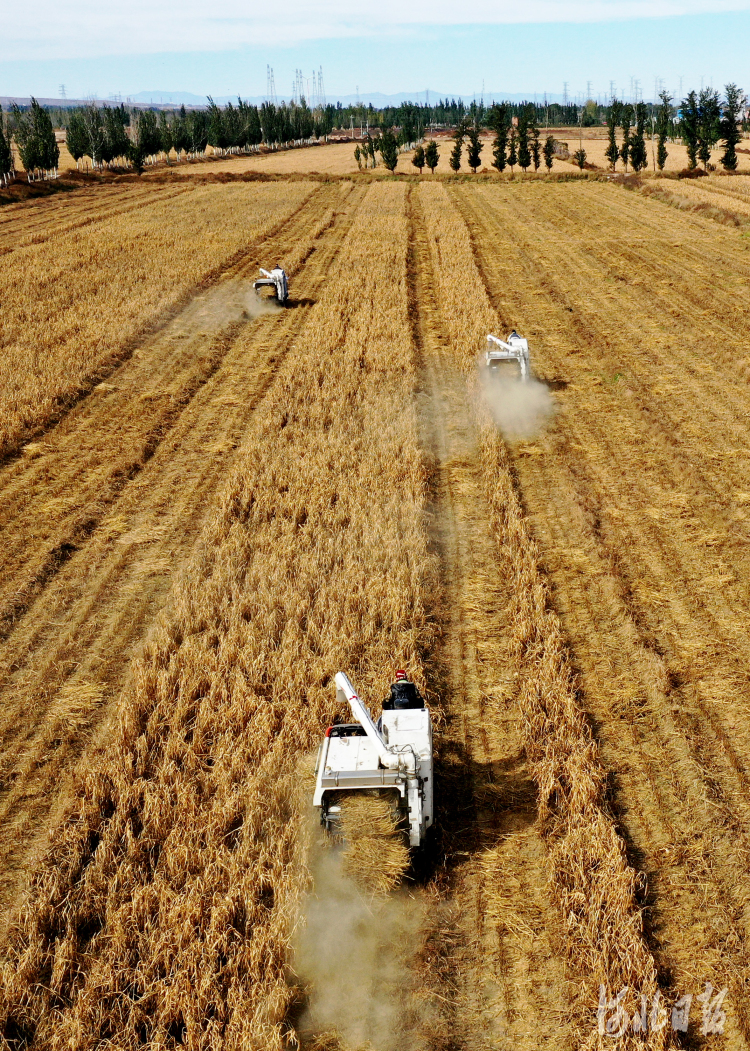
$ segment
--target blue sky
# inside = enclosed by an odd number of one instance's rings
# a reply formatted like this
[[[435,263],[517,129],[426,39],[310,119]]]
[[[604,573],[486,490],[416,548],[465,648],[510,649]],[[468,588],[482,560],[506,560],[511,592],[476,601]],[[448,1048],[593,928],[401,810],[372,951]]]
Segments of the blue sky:
[[[267,63],[274,67],[278,95],[289,95],[297,66],[308,76],[322,65],[328,98],[372,91],[478,95],[485,85],[485,95],[561,93],[566,80],[571,97],[584,94],[608,96],[612,80],[620,96],[631,93],[631,78],[638,78],[644,98],[652,97],[656,77],[675,93],[705,83],[737,82],[750,90],[750,0],[524,0],[473,0],[471,7],[452,1],[359,0],[355,11],[349,0],[290,0],[277,7],[254,0],[224,0],[213,8],[198,0],[137,0],[108,9],[98,0],[68,0],[66,5],[40,0],[33,5],[15,5],[4,15],[0,51],[0,95],[57,96],[60,83],[65,83],[68,97],[132,95],[142,91],[254,96],[265,94]]]

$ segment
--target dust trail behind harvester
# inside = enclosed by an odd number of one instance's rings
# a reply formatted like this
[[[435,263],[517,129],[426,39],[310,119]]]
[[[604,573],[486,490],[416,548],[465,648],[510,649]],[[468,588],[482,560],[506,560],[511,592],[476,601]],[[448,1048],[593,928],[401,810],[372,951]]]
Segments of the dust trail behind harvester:
[[[309,989],[307,1006],[297,1029],[303,1043],[325,1034],[340,1051],[409,1051],[411,1045],[404,1031],[404,1017],[408,1004],[411,947],[418,945],[417,932],[424,917],[419,897],[406,892],[370,893],[377,853],[371,850],[379,837],[388,851],[389,836],[364,836],[364,813],[350,814],[349,829],[360,825],[363,831],[360,841],[367,840],[365,855],[360,854],[356,846],[349,860],[341,847],[325,841],[319,832],[313,832],[310,864],[314,885],[303,910],[305,923],[296,940],[295,969]],[[357,882],[349,873],[353,856]],[[386,858],[385,872],[396,871]],[[386,884],[393,882],[386,874]]]
[[[489,374],[487,370],[481,369],[479,375],[480,388],[495,421],[507,440],[528,440],[536,437],[553,414],[555,406],[550,392],[545,384],[534,379],[522,380],[506,376],[496,376]]]
[[[230,324],[241,321],[248,321],[262,315],[282,312],[283,308],[271,297],[257,295],[248,280],[239,278],[231,278],[213,287],[195,298],[184,315],[186,326],[192,331],[218,332]]]

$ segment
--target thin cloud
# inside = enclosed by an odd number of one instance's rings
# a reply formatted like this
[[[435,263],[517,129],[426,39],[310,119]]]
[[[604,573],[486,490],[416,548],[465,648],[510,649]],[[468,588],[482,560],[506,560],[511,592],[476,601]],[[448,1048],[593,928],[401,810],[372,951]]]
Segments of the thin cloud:
[[[217,51],[250,46],[295,46],[310,40],[408,34],[423,26],[484,25],[536,23],[587,23],[626,19],[725,13],[750,10],[750,0],[571,0],[562,4],[559,0],[474,0],[471,5],[457,5],[454,0],[429,0],[404,4],[402,0],[360,0],[355,13],[350,0],[287,0],[279,10],[281,17],[260,0],[223,0],[218,10],[201,0],[136,0],[116,7],[89,0],[71,0],[63,6],[48,0],[31,5],[14,4],[5,15],[0,46],[0,60],[82,58],[120,54],[150,54],[161,52]]]

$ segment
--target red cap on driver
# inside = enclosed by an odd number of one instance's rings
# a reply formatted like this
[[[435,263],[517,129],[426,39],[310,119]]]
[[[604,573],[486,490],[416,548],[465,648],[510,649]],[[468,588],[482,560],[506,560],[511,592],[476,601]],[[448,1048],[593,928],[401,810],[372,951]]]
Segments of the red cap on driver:
[[[400,669],[396,671],[396,676],[395,674],[396,681],[407,678],[406,672],[405,671]]]

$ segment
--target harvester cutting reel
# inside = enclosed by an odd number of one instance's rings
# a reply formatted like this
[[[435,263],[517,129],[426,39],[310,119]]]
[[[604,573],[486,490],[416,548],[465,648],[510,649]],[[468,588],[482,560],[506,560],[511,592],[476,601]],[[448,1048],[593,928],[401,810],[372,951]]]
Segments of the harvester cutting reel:
[[[433,768],[431,716],[426,706],[383,711],[377,724],[344,673],[338,672],[335,677],[339,704],[348,702],[357,723],[329,727],[319,750],[316,768],[316,782],[313,805],[320,808],[322,825],[331,831],[337,827],[341,792],[356,792],[396,798],[408,832],[410,846],[417,847],[422,844],[433,821]]]
[[[530,378],[530,358],[528,342],[513,329],[506,342],[493,335],[487,334],[487,348],[485,354],[486,367],[490,370],[498,369],[501,362],[516,361],[519,367],[521,380],[525,382]]]
[[[259,268],[264,277],[257,279],[254,283],[253,287],[257,294],[260,294],[260,290],[265,287],[272,287],[277,300],[282,306],[286,303],[288,296],[288,281],[287,276],[283,268],[277,266],[270,272],[263,268]]]

